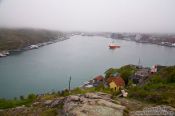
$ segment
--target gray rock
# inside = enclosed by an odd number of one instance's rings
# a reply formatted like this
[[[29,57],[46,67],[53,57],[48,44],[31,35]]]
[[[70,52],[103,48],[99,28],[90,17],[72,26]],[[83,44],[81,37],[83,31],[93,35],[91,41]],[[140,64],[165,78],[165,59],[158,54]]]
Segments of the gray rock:
[[[0,112],[3,112],[5,110],[0,109]]]
[[[79,98],[79,99],[82,104],[86,103],[87,102],[88,102],[86,98],[82,97]]]
[[[118,104],[114,104],[114,103],[104,100],[100,99],[102,100],[98,100],[97,103],[98,104],[104,106],[109,107],[120,110],[124,110],[125,108],[125,106],[122,106]]]
[[[95,99],[100,99],[101,97],[96,94],[92,93],[86,93],[85,96],[86,98]]]
[[[40,102],[35,102],[31,105],[36,106],[40,104]]]
[[[53,100],[46,100],[44,103],[44,105],[48,106],[51,105],[52,101]]]
[[[23,106],[19,106],[14,109],[21,109],[25,108],[25,105],[21,105]]]
[[[125,109],[125,106],[121,106],[121,105],[111,102],[110,96],[109,96],[105,94],[106,98],[105,96],[103,100],[103,94],[99,93],[86,93],[85,95],[77,96],[68,96],[66,100],[65,98],[63,110],[64,115],[77,116],[112,116],[114,115],[119,116],[123,116],[123,113]],[[109,100],[106,100],[107,99]]]
[[[79,101],[79,96],[71,95],[73,96],[68,97],[68,100],[71,101]]]
[[[55,100],[51,103],[50,107],[55,107],[60,104],[63,104],[64,100],[63,98],[60,98]]]
[[[73,95],[65,97],[59,98],[61,97],[55,98],[52,100],[47,100],[41,99],[38,103],[38,101],[34,103],[29,107],[22,106],[22,107],[13,108],[2,111],[2,113],[0,110],[0,115],[4,113],[5,112],[6,114],[1,116],[6,116],[7,114],[10,116],[16,116],[21,115],[21,116],[25,115],[38,116],[42,114],[42,112],[48,111],[49,109],[54,110],[59,114],[57,115],[66,116],[116,116],[123,116],[125,109],[125,107],[119,104],[115,104],[111,98],[112,97],[108,94],[102,93],[98,92],[100,93],[87,93],[83,95]],[[61,105],[61,108],[60,108],[56,106]],[[63,104],[63,109],[62,107]]]

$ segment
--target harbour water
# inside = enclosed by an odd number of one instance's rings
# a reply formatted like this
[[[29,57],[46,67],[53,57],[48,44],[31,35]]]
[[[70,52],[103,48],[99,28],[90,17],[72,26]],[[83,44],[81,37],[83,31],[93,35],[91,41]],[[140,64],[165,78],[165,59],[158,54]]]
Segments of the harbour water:
[[[60,90],[64,89],[68,87],[68,81],[71,74],[72,80],[71,87],[75,87],[81,85],[83,82],[88,80],[99,74],[104,74],[105,70],[111,67],[119,67],[126,64],[138,64],[139,59],[140,57],[141,64],[145,66],[152,66],[153,64],[170,65],[175,65],[175,48],[171,48],[157,45],[149,44],[136,43],[136,42],[120,40],[115,40],[115,44],[116,43],[122,47],[114,50],[109,49],[108,45],[112,40],[109,38],[100,37],[96,36],[92,37],[88,36],[72,36],[70,39],[41,47],[42,48],[27,51],[17,54],[2,58],[0,58],[0,98],[10,98],[17,97],[21,95],[26,95],[30,93],[41,93]]]

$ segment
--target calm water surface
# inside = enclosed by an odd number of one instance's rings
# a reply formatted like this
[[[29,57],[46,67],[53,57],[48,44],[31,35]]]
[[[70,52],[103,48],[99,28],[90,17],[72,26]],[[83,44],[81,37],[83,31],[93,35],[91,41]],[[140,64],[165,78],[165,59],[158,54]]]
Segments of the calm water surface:
[[[122,48],[113,50],[108,49],[108,45],[111,41],[111,38],[96,37],[78,36],[74,36],[70,39],[49,45],[42,47],[38,49],[28,51],[20,53],[21,54],[14,55],[0,59],[0,97],[8,98],[12,98],[16,96],[25,95],[32,93],[42,93],[52,91],[60,90],[64,89],[68,87],[68,81],[70,74],[72,77],[72,88],[81,85],[85,81],[92,78],[96,75],[101,74],[107,69],[111,67],[119,67],[126,64],[138,64],[139,58],[141,59],[141,64],[145,66],[150,66],[154,64],[169,65],[175,65],[175,48],[172,48],[155,45],[137,43],[129,41],[115,40],[115,42],[119,44]]]

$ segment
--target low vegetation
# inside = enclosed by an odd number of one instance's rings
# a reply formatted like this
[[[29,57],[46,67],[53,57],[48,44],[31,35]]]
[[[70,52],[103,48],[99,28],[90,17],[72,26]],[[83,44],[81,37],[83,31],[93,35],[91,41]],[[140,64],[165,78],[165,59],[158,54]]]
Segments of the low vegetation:
[[[15,98],[10,100],[4,99],[0,99],[0,109],[4,109],[11,108],[23,105],[28,106],[30,106],[37,98],[41,100],[49,100],[60,97],[65,97],[70,95],[83,94],[90,92],[101,92],[108,93],[112,94],[113,92],[108,88],[104,88],[104,86],[100,85],[98,87],[94,87],[85,89],[81,89],[78,87],[74,89],[69,92],[68,90],[59,91],[57,92],[47,93],[43,95],[41,96],[43,97],[37,97],[37,95],[33,94],[29,94],[28,97],[25,98],[24,96],[20,96],[19,99]]]
[[[125,80],[125,84],[129,94],[129,98],[133,98],[139,100],[151,103],[160,104],[166,104],[175,107],[175,97],[174,99],[175,93],[175,66],[172,66],[163,68],[158,72],[157,73],[150,76],[145,84],[141,86],[129,86],[133,83],[132,82],[130,79],[130,78],[137,70],[138,69],[131,65],[127,65],[118,69],[116,68],[112,68],[108,69],[105,73],[105,78],[107,78],[116,73],[119,73],[121,77]]]
[[[24,98],[23,96],[20,96],[20,99],[15,98],[11,100],[4,99],[0,99],[0,109],[5,109],[19,106],[24,105],[28,106],[36,99],[36,95],[32,94],[29,94],[28,97]]]
[[[174,99],[175,93],[175,66],[171,66],[163,69],[158,72],[158,73],[151,76],[150,76],[148,81],[145,85],[141,86],[138,86],[129,88],[129,97],[154,103],[159,104],[167,104],[172,106],[175,107],[175,97]]]
[[[111,95],[112,91],[108,88],[106,88],[102,85],[97,86],[99,87],[94,87],[90,88],[82,89],[78,87],[73,89],[69,92],[67,89],[62,91],[54,92],[49,94],[49,93],[44,95],[42,98],[45,99],[53,99],[57,97],[65,97],[70,95],[83,94],[91,92],[99,92],[110,93]]]

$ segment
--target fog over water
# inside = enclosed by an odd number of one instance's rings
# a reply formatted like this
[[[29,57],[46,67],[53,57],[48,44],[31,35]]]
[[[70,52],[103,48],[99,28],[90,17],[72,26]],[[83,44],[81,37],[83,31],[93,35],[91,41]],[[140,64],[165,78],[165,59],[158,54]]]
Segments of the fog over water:
[[[0,0],[0,27],[28,27],[41,28],[61,30],[68,31],[96,31],[129,32],[150,32],[171,33],[175,33],[175,0]]]

